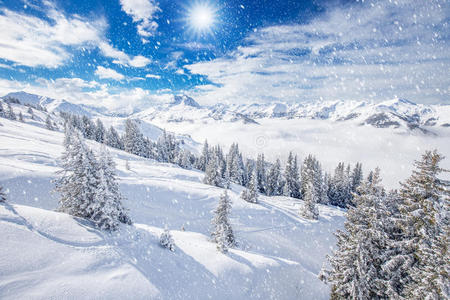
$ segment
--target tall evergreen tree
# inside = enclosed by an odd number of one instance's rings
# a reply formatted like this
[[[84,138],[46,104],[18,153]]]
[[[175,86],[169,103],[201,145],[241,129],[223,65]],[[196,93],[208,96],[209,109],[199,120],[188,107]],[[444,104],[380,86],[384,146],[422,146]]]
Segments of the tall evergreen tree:
[[[135,120],[127,119],[125,125],[125,133],[123,139],[124,146],[124,150],[135,155],[144,156],[145,151],[144,146],[144,138]]]
[[[203,180],[203,183],[219,187],[223,187],[223,180],[221,176],[220,176],[218,160],[217,157],[210,157],[207,164],[205,172],[205,176]]]
[[[386,215],[386,210],[384,206],[385,195],[384,190],[380,183],[379,168],[374,173],[372,182],[366,181],[359,187],[359,195],[355,196],[356,207],[350,207],[347,213],[347,220],[345,224],[345,232],[340,230],[336,233],[338,249],[334,252],[334,256],[329,258],[331,269],[322,273],[322,279],[332,284],[332,299],[389,299],[384,286],[385,278],[383,273],[382,266],[385,259],[385,252],[387,248],[387,240],[383,225]]]
[[[245,169],[241,153],[239,152],[239,148],[237,143],[233,143],[230,148],[229,152],[226,158],[226,169],[225,176],[228,181],[234,182],[241,185],[245,185]]]
[[[114,230],[118,227],[118,222],[130,223],[131,222],[121,204],[122,197],[119,192],[115,177],[114,164],[108,154],[103,155],[99,163],[96,159],[92,151],[85,145],[80,136],[68,123],[66,129],[66,133],[64,142],[65,150],[62,157],[62,164],[63,170],[57,173],[62,175],[56,182],[56,186],[55,190],[59,192],[61,196],[58,210],[72,215],[90,220],[97,226],[103,229]]]
[[[95,141],[96,141],[100,143],[105,143],[106,131],[104,126],[101,120],[99,119],[97,119],[95,129]]]
[[[197,166],[196,166],[199,170],[204,171],[206,170],[206,166],[208,165],[210,152],[209,150],[209,146],[207,140],[205,140],[201,155],[198,160],[197,162]]]
[[[53,130],[51,131],[55,130],[54,125],[53,127],[52,121],[49,115],[47,115],[46,122],[46,128],[49,130]]]
[[[244,189],[242,193],[241,194],[241,198],[245,201],[253,203],[257,203],[258,201],[258,189],[257,174],[255,169],[251,177],[248,185],[248,189]]]
[[[6,114],[6,117],[11,120],[17,120],[16,114],[15,114],[13,109],[10,103],[8,103],[7,106],[8,110]]]
[[[235,239],[231,224],[229,220],[229,216],[231,212],[231,201],[229,197],[226,188],[223,193],[220,197],[219,202],[217,207],[214,211],[214,218],[212,219],[212,223],[213,229],[211,235],[212,239],[217,245],[218,250],[222,252],[227,252],[228,247],[233,247],[235,244]]]
[[[115,130],[113,126],[112,125],[108,131],[107,131],[105,139],[105,143],[109,146],[117,149],[124,150],[124,146],[120,137],[116,130]]]
[[[266,173],[266,165],[265,161],[264,154],[259,154],[257,157],[256,165],[256,169],[257,187],[259,192],[265,194],[266,192],[266,180],[267,182]]]
[[[448,264],[450,257],[448,252],[449,242],[449,202],[450,198],[449,183],[439,178],[440,173],[446,171],[438,165],[444,157],[435,151],[426,151],[420,161],[415,161],[415,169],[406,182],[401,184],[399,209],[402,217],[398,222],[402,232],[402,239],[395,244],[400,245],[402,252],[392,259],[393,263],[400,263],[399,267],[407,273],[404,277],[405,286],[402,292],[403,297],[415,299],[444,299],[449,297],[449,269]]]
[[[304,204],[300,212],[303,217],[310,219],[318,219],[319,213],[317,206],[318,199],[320,196],[320,192],[315,185],[316,183],[316,174],[314,168],[305,167],[302,171],[302,184],[304,187],[303,194],[303,198]],[[321,181],[318,183],[321,184]]]
[[[285,179],[284,194],[289,197],[297,198],[301,197],[299,176],[297,160],[297,156],[293,156],[292,152],[290,152],[287,161],[285,169]]]
[[[0,203],[5,202],[6,202],[6,195],[4,191],[3,190],[3,186],[0,185]]]
[[[275,163],[270,168],[267,177],[267,188],[266,192],[268,196],[273,196],[282,195],[283,191],[283,186],[284,184],[281,171],[281,164],[279,159],[277,159]]]

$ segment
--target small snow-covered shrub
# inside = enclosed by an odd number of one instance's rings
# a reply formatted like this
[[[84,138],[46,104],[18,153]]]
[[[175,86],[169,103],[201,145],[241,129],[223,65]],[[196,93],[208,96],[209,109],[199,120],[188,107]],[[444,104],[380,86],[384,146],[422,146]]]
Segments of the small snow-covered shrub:
[[[175,246],[174,241],[170,232],[168,229],[164,229],[166,230],[161,234],[160,239],[160,245],[170,250],[170,251],[174,251],[175,250]]]

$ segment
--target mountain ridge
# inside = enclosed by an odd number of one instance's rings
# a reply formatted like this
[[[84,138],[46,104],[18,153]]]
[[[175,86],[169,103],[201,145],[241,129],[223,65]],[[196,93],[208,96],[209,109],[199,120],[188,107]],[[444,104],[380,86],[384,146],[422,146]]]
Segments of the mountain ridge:
[[[258,119],[270,118],[287,119],[300,119],[327,120],[337,122],[350,121],[360,125],[368,125],[380,128],[401,128],[414,131],[418,130],[423,133],[431,133],[430,127],[446,127],[450,122],[450,105],[432,105],[418,104],[406,99],[398,98],[380,102],[362,101],[342,101],[344,100],[292,103],[273,102],[261,104],[257,103],[245,104],[226,104],[220,103],[209,106],[202,106],[191,97],[187,95],[172,95],[172,101],[157,103],[149,103],[130,113],[116,112],[105,107],[80,104],[75,104],[66,100],[58,100],[39,95],[31,94],[22,91],[7,94],[3,99],[14,97],[23,103],[38,104],[44,106],[50,111],[65,111],[90,116],[116,116],[138,118],[150,121],[169,122],[186,122],[190,123],[199,122],[241,122],[245,124],[258,124]]]

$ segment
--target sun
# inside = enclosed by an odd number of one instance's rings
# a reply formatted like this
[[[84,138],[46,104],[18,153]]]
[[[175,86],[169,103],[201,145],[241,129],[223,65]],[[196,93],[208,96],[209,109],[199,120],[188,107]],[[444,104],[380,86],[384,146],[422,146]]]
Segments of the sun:
[[[212,34],[213,32],[213,28],[216,22],[217,14],[217,9],[206,2],[200,3],[195,3],[192,7],[188,8],[187,16],[187,20],[189,28],[192,31],[197,35]]]
[[[213,12],[209,7],[205,6],[197,6],[199,7],[194,7],[189,16],[190,21],[194,27],[195,27],[200,30],[207,28],[208,28],[213,24],[214,18]]]

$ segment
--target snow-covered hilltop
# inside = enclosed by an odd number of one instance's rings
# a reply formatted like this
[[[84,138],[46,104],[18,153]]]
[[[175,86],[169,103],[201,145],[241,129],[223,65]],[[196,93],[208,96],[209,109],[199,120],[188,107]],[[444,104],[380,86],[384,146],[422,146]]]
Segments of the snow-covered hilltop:
[[[424,133],[434,133],[433,128],[444,127],[450,127],[450,105],[431,105],[417,104],[404,99],[395,99],[382,102],[356,101],[318,101],[292,104],[282,103],[250,104],[233,105],[217,104],[210,106],[201,106],[192,98],[186,95],[174,96],[172,101],[157,103],[150,101],[142,105],[131,113],[125,113],[120,109],[116,111],[105,107],[74,104],[65,100],[57,100],[37,95],[30,94],[23,92],[9,93],[2,98],[15,98],[24,103],[39,104],[51,111],[63,111],[91,116],[112,116],[131,117],[160,124],[169,123],[184,123],[238,122],[245,124],[257,124],[259,119],[302,119],[325,120],[336,122],[350,122],[356,125],[369,125],[379,128],[390,128],[395,129],[417,131]]]
[[[0,245],[0,299],[33,298],[114,298],[127,297],[135,299],[202,299],[206,298],[225,299],[327,299],[330,289],[317,278],[326,254],[330,253],[335,241],[333,232],[343,224],[344,212],[340,209],[319,205],[320,216],[318,220],[308,220],[300,217],[299,211],[303,204],[301,200],[284,197],[271,197],[259,196],[259,204],[247,203],[239,197],[242,187],[232,183],[229,193],[232,203],[231,222],[239,245],[226,254],[220,253],[209,239],[212,211],[216,206],[223,189],[203,184],[204,172],[183,169],[174,165],[140,157],[113,148],[109,149],[117,165],[121,191],[127,199],[123,202],[134,222],[134,226],[122,225],[117,233],[110,233],[96,229],[86,221],[53,211],[58,207],[58,195],[51,192],[54,187],[52,181],[60,167],[59,158],[63,150],[62,120],[57,114],[12,103],[15,114],[22,116],[23,122],[0,117],[0,183],[6,189],[7,203],[0,205],[0,233],[5,239]],[[166,226],[172,233],[175,245],[175,253],[159,246],[159,237]],[[88,146],[98,153],[102,145],[87,139]],[[47,130],[47,118],[58,130]]]

